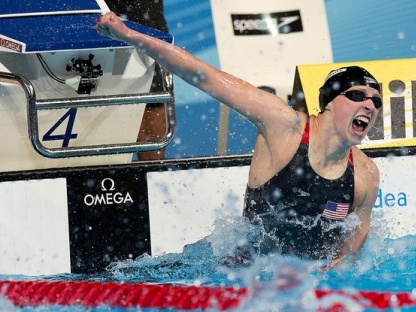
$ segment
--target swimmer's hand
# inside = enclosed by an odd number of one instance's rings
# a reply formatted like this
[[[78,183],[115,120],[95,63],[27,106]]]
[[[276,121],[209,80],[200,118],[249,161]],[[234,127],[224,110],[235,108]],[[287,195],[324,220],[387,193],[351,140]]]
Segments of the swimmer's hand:
[[[98,34],[103,36],[107,36],[113,39],[123,41],[127,41],[128,35],[131,30],[112,12],[110,12],[97,19],[96,27]]]
[[[345,255],[343,255],[339,257],[333,260],[332,260],[330,264],[320,269],[319,273],[323,274],[334,268],[336,266],[347,256]]]

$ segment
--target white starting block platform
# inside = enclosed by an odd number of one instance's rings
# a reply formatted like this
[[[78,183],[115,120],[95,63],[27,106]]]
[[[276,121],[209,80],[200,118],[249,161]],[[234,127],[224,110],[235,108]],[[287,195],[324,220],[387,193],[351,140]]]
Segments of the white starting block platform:
[[[67,1],[21,1],[3,0],[0,5],[0,103],[2,130],[0,136],[0,172],[74,166],[125,163],[131,162],[133,152],[158,149],[167,145],[172,138],[175,127],[171,74],[164,71],[165,92],[149,93],[154,71],[155,61],[122,42],[98,35],[95,28],[96,19],[109,10],[104,1],[87,0]],[[145,104],[150,102],[165,102],[169,120],[166,135],[159,143],[136,142]],[[174,41],[171,35],[128,21],[128,27],[169,42]]]

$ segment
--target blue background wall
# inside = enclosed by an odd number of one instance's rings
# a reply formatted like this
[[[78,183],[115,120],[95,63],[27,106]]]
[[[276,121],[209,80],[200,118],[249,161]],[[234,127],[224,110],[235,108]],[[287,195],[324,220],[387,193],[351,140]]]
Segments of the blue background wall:
[[[348,0],[325,0],[328,22],[333,50],[334,62],[389,59],[406,58],[416,57],[416,24],[414,16],[416,9],[416,0]],[[219,111],[219,103],[198,90],[186,84],[176,77],[175,82],[175,95],[177,119],[177,132],[173,141],[166,149],[166,158],[178,158],[217,155]],[[175,38],[175,44],[184,48],[199,58],[218,68],[219,64],[209,0],[165,0],[165,13],[168,23],[170,32]],[[231,112],[229,130],[227,154],[240,154],[251,153],[256,135],[254,127],[234,112]]]

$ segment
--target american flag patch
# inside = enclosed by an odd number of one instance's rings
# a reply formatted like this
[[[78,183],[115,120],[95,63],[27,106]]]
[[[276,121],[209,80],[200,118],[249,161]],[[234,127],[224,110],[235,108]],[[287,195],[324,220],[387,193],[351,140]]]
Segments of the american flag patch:
[[[325,206],[322,216],[333,220],[342,220],[346,218],[349,208],[349,204],[347,203],[337,203],[330,201],[328,201]]]

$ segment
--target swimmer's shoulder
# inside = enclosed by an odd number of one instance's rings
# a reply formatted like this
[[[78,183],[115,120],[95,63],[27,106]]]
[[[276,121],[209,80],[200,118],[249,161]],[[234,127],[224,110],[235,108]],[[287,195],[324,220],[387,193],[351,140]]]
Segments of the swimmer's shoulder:
[[[354,171],[355,175],[363,179],[363,180],[367,180],[371,178],[375,181],[379,179],[379,170],[377,164],[360,149],[356,146],[352,146],[353,155]]]

